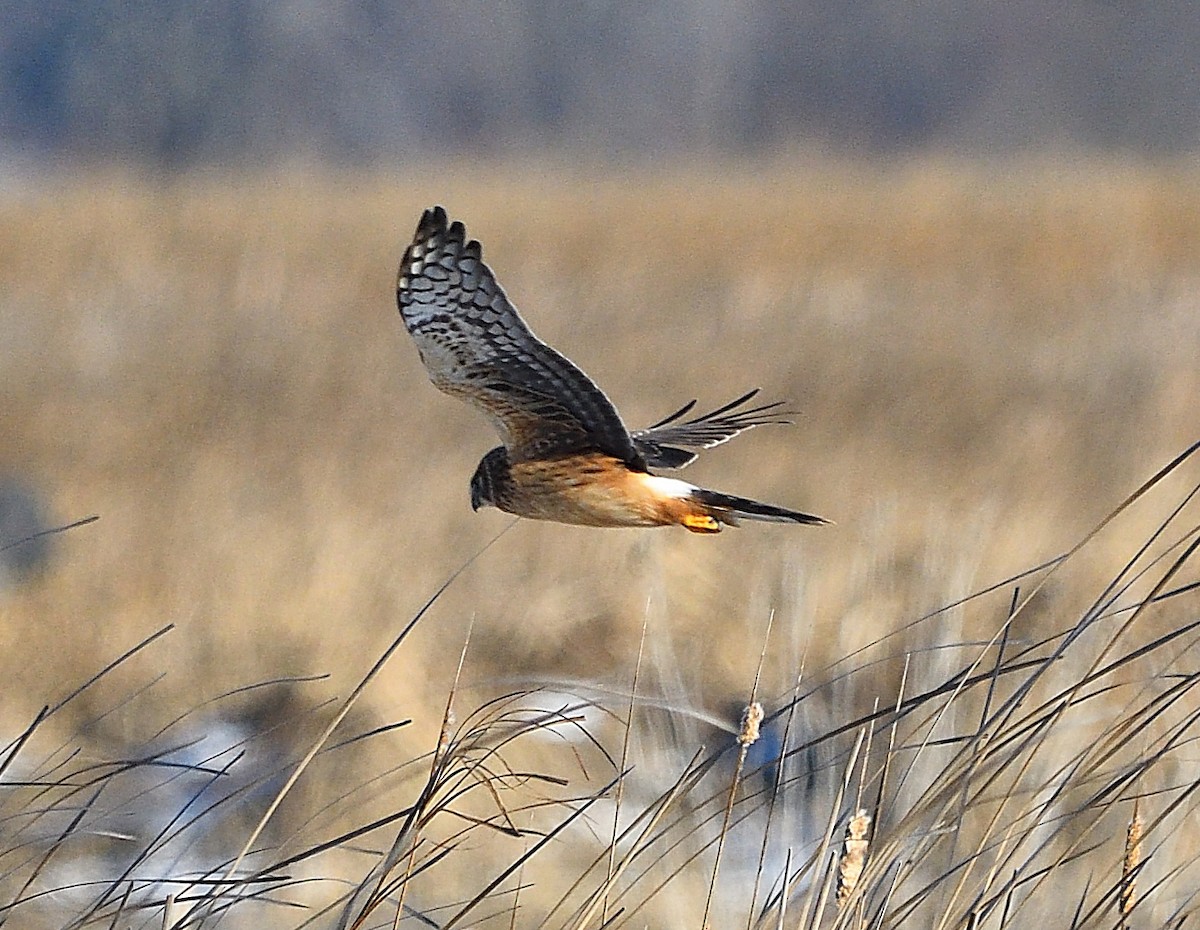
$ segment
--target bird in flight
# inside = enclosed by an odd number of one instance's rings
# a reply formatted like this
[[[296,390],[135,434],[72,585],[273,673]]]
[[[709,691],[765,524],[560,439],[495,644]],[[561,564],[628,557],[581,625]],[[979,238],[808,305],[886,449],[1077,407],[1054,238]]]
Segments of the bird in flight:
[[[745,520],[817,525],[829,522],[821,517],[698,487],[679,479],[652,474],[650,468],[679,469],[693,462],[699,450],[716,446],[755,426],[783,422],[777,403],[747,407],[757,389],[707,414],[684,420],[695,400],[647,429],[629,431],[605,394],[575,365],[532,333],[483,261],[480,243],[468,240],[462,222],[449,223],[443,207],[425,210],[398,269],[397,298],[400,312],[434,386],[481,409],[498,430],[503,444],[484,455],[469,483],[473,510],[489,505],[522,517],[596,527],[644,527],[680,525],[695,533],[714,533]]]

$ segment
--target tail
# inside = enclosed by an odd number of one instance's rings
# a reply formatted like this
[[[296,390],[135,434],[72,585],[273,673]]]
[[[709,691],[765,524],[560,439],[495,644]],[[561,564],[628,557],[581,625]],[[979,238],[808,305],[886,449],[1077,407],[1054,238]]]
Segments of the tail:
[[[705,489],[698,488],[690,494],[690,499],[702,505],[708,519],[694,519],[684,524],[689,529],[695,532],[719,532],[721,523],[736,527],[740,518],[755,521],[812,525],[825,525],[832,522],[822,517],[752,500]]]

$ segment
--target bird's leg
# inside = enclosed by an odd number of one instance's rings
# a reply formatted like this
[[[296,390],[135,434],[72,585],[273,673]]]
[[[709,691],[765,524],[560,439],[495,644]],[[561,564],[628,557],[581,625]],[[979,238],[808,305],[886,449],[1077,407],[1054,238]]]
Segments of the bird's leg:
[[[718,521],[711,516],[703,514],[688,514],[683,517],[682,524],[685,528],[692,532],[696,533],[709,534],[721,532],[721,527]]]

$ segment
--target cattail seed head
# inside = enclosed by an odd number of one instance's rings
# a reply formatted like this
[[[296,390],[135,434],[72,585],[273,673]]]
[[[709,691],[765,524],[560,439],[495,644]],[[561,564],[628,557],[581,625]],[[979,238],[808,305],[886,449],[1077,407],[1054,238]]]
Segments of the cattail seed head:
[[[743,712],[737,742],[744,747],[748,747],[757,741],[760,736],[760,726],[765,716],[763,705],[759,702],[755,701],[747,705]]]
[[[869,849],[869,834],[871,818],[864,809],[860,809],[850,818],[846,829],[842,853],[838,864],[837,907],[841,910],[852,895],[864,869]]]
[[[436,753],[436,758],[440,759],[445,757],[449,750],[452,736],[452,731],[456,724],[456,716],[452,709],[447,709],[440,731]]]
[[[1126,926],[1125,918],[1131,912],[1135,902],[1136,871],[1141,861],[1141,848],[1143,825],[1139,807],[1139,801],[1135,798],[1133,812],[1127,830],[1119,892],[1119,907],[1122,928]]]

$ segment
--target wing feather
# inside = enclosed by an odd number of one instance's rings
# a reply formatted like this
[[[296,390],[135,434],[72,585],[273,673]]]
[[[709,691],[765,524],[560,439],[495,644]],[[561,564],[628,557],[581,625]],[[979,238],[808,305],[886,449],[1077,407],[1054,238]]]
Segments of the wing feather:
[[[597,450],[644,469],[640,455],[614,406],[599,388],[573,363],[536,337],[522,319],[483,260],[480,243],[467,240],[463,223],[451,222],[441,206],[425,211],[399,268],[396,301],[433,384],[445,392],[464,399],[485,413],[497,428],[513,462]]]
[[[646,429],[634,431],[631,435],[634,444],[649,466],[664,468],[683,468],[696,459],[698,450],[710,448],[719,445],[756,426],[791,423],[781,401],[747,408],[743,407],[760,392],[757,388],[712,411],[681,422],[681,418],[694,408],[696,401],[691,401],[675,412]]]

